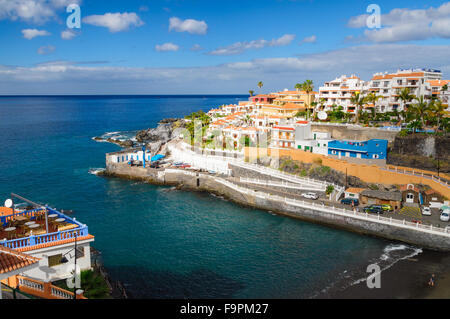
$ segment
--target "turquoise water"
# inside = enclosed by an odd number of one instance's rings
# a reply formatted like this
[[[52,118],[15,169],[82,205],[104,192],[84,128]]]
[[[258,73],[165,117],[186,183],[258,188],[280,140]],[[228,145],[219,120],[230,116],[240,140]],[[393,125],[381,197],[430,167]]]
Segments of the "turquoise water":
[[[410,253],[412,248],[399,246],[384,240],[368,237],[275,215],[262,211],[242,207],[206,193],[193,193],[117,179],[99,177],[88,172],[92,169],[104,167],[105,153],[118,150],[116,145],[94,142],[91,138],[110,132],[128,132],[155,126],[161,118],[178,117],[200,109],[207,110],[222,104],[235,103],[246,98],[237,96],[179,97],[0,97],[0,202],[9,197],[11,191],[31,199],[61,209],[72,209],[76,218],[89,226],[89,230],[96,238],[93,246],[101,251],[104,264],[113,279],[122,281],[133,298],[304,298],[316,296],[322,290],[343,287],[362,277],[368,264],[374,262],[392,263]],[[402,251],[394,256],[390,251]]]

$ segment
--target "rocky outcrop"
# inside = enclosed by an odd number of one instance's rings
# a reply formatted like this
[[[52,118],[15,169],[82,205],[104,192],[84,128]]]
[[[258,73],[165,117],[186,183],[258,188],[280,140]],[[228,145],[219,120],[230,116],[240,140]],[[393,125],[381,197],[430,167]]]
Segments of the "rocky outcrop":
[[[154,153],[161,151],[162,146],[174,138],[178,137],[181,134],[185,127],[185,121],[181,119],[163,119],[156,128],[150,128],[145,130],[139,131],[136,135],[136,139],[137,143],[144,144],[146,145],[147,149]]]
[[[439,167],[439,172],[450,172],[450,135],[442,136],[436,136],[425,134],[412,134],[407,136],[397,136],[395,139],[393,144],[388,153],[387,163],[393,165],[404,166],[428,170],[437,171]]]
[[[147,149],[153,153],[159,152],[164,148],[166,143],[174,138],[178,137],[183,132],[186,124],[184,119],[169,118],[161,120],[156,128],[151,128],[137,132],[135,138],[135,139],[122,140],[111,138],[94,137],[93,140],[100,142],[107,142],[115,144],[123,148],[133,148],[145,144]]]

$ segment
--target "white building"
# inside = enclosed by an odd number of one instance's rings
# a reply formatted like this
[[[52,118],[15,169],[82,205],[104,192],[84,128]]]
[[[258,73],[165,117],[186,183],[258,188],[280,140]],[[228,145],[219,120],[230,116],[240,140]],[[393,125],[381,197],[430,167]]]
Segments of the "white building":
[[[89,233],[87,225],[81,223],[75,219],[65,215],[55,209],[46,206],[30,210],[17,210],[10,215],[6,214],[0,215],[0,224],[8,226],[8,229],[14,229],[14,233],[10,233],[7,238],[0,238],[0,245],[39,259],[39,267],[32,267],[28,269],[23,269],[20,273],[22,283],[27,282],[39,288],[39,294],[45,298],[52,298],[51,294],[57,290],[61,293],[56,287],[51,291],[45,291],[43,286],[55,281],[72,278],[76,260],[77,272],[91,269],[91,262],[90,243],[94,241],[94,236]],[[5,232],[4,226],[1,231],[2,237]],[[16,277],[12,281],[17,281]]]
[[[331,134],[327,132],[311,132],[311,123],[306,121],[300,121],[295,124],[295,148],[304,151],[327,156],[328,154],[328,142],[332,140],[331,138]]]
[[[407,87],[410,91],[410,94],[417,96],[429,96],[429,90],[427,90],[427,81],[434,80],[442,80],[442,71],[426,69],[409,69],[407,70],[399,70],[395,73],[376,73],[373,77],[367,84],[365,91],[367,94],[372,92],[381,97],[376,103],[377,112],[391,112],[395,110],[400,111],[406,110],[407,105],[402,105],[404,104],[398,97],[401,90]]]
[[[344,112],[355,113],[355,107],[351,104],[350,100],[353,94],[354,93],[363,91],[365,82],[355,75],[348,77],[346,75],[342,75],[342,76],[331,81],[325,82],[323,86],[319,88],[319,94],[316,101],[318,102],[318,108],[320,111],[323,102],[323,111],[332,111],[334,105],[338,107],[342,106]]]

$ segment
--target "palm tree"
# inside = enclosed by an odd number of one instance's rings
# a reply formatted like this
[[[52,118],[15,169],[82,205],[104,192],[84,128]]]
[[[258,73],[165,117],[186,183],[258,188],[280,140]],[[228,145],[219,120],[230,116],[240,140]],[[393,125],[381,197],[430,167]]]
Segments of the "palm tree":
[[[302,84],[298,83],[297,83],[294,88],[298,91],[300,91],[302,88]]]
[[[407,108],[407,103],[411,102],[412,100],[416,98],[415,95],[411,94],[409,88],[404,88],[399,92],[398,99],[399,101],[400,99],[403,103],[403,109]]]
[[[326,102],[325,98],[321,98],[319,102],[320,106],[321,106],[321,110],[322,110],[326,107],[324,106]]]
[[[373,120],[375,120],[376,114],[376,105],[375,105],[377,101],[378,100],[383,97],[375,94],[377,93],[372,92],[368,94],[365,99],[367,100],[365,101],[374,105],[374,107],[370,110],[372,110],[372,114]]]
[[[350,100],[352,104],[356,106],[356,124],[359,124],[359,121],[360,113],[366,101],[366,99],[359,93],[361,92],[356,92],[355,94],[354,92]]]
[[[251,96],[253,96],[254,92],[253,90],[249,90],[250,97]]]
[[[311,104],[310,93],[313,92],[314,88],[314,85],[312,80],[307,80],[301,84],[301,89],[306,92],[307,96],[307,116],[309,119],[309,111]],[[313,110],[313,117],[315,113],[315,110]]]
[[[419,121],[423,127],[425,124],[424,118],[427,113],[428,113],[430,106],[426,101],[425,102],[424,96],[420,96],[417,100],[417,103],[413,104],[411,107],[411,112],[414,116],[416,121]]]
[[[446,106],[443,105],[442,101],[438,100],[431,103],[430,102],[428,113],[429,117],[431,118],[435,117],[437,120],[437,132],[439,129],[442,119],[446,113],[445,110],[446,110]]]
[[[262,81],[261,81],[259,82],[258,82],[257,86],[261,89],[263,86],[264,85]]]

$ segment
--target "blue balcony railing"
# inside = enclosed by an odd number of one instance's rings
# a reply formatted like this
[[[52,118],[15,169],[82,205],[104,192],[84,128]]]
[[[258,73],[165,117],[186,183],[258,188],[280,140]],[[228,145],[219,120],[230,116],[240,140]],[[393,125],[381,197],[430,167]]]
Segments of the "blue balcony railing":
[[[76,237],[83,237],[89,234],[87,226],[69,217],[54,209],[47,207],[48,214],[57,214],[59,218],[64,218],[67,222],[78,225],[78,227],[73,229],[38,235],[33,235],[17,239],[0,241],[0,245],[13,249],[16,249],[34,246],[68,239],[72,239]],[[42,214],[43,209],[35,209],[14,214],[14,216],[25,216],[31,219],[36,218],[38,214]],[[4,224],[13,219],[13,215],[9,215],[0,217],[0,222]]]

